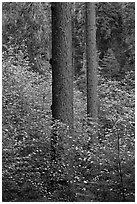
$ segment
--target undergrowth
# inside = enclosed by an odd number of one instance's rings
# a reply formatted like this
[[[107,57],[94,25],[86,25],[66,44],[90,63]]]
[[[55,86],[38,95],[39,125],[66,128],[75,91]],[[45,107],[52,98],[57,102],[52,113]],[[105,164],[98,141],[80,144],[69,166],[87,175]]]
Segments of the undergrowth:
[[[17,65],[13,65],[13,61],[10,57],[3,61],[3,156],[3,202],[40,201],[72,201],[71,197],[71,193],[66,183],[62,185],[61,183],[56,184],[56,189],[51,188],[51,177],[55,177],[63,181],[65,177],[64,170],[66,168],[68,155],[73,155],[73,159],[72,164],[74,173],[72,182],[75,186],[76,192],[76,200],[79,201],[119,202],[124,201],[134,201],[135,197],[134,168],[134,140],[135,132],[134,107],[135,101],[134,96],[135,94],[133,72],[128,72],[123,80],[119,81],[104,78],[100,76],[98,89],[99,101],[99,107],[98,128],[94,128],[95,124],[91,121],[90,126],[87,121],[86,116],[86,100],[82,93],[75,86],[74,91],[74,132],[72,136],[73,144],[73,148],[68,149],[67,143],[69,136],[66,125],[58,121],[56,123],[58,130],[57,134],[58,140],[56,147],[58,153],[61,157],[56,164],[56,176],[52,173],[53,171],[50,158],[50,142],[51,132],[53,128],[53,124],[51,121],[51,74],[47,67],[44,77],[29,71],[27,61],[22,64],[19,61]],[[98,139],[93,144],[92,139],[95,134]]]

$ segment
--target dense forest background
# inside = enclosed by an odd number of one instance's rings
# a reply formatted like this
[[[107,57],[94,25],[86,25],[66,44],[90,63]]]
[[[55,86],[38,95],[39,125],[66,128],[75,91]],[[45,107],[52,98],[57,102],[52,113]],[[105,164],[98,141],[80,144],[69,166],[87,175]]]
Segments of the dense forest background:
[[[2,5],[2,67],[3,77],[2,104],[3,156],[3,177],[2,190],[4,202],[51,201],[89,201],[108,202],[134,201],[135,197],[134,141],[135,131],[135,23],[135,2],[100,2],[96,3],[96,38],[98,65],[97,73],[98,77],[98,124],[97,129],[92,121],[87,121],[86,111],[87,105],[86,92],[87,94],[86,69],[86,28],[85,15],[86,9],[84,1],[80,3],[76,2],[71,4],[72,26],[72,41],[73,65],[74,73],[73,86],[74,100],[73,104],[74,110],[74,122],[73,147],[70,151],[73,155],[73,163],[74,173],[73,182],[75,185],[76,197],[66,184],[59,182],[54,189],[51,183],[52,172],[56,171],[55,178],[64,178],[64,166],[67,155],[62,155],[62,146],[68,145],[64,142],[67,137],[68,133],[67,125],[57,120],[53,125],[52,115],[52,31],[51,4],[44,2],[40,3],[28,2],[4,2]],[[63,157],[56,165],[56,169],[50,164],[50,157],[51,135],[54,125],[58,130],[58,139],[57,146],[58,154]],[[90,136],[96,134],[98,139],[93,143]]]

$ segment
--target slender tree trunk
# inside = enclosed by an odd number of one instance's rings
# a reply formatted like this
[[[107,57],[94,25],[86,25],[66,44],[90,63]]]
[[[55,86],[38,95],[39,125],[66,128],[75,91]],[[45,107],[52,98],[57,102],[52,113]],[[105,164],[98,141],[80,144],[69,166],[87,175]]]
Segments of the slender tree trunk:
[[[53,120],[58,120],[64,123],[68,126],[69,137],[65,138],[66,139],[62,138],[63,143],[68,144],[63,148],[64,153],[59,157],[63,158],[63,154],[67,155],[65,162],[66,166],[64,170],[68,181],[71,183],[73,178],[72,161],[73,156],[69,154],[69,147],[70,149],[72,145],[73,127],[73,77],[72,54],[72,39],[71,16],[71,3],[67,2],[58,2],[51,4],[52,14],[52,114]],[[51,144],[53,155],[53,159],[58,159],[56,153],[56,145],[57,141],[56,128],[52,135],[52,144]]]
[[[87,64],[87,115],[93,119],[93,121],[97,122],[98,113],[97,98],[97,85],[98,81],[97,74],[97,62],[96,43],[96,20],[95,7],[95,3],[86,2],[86,46]]]

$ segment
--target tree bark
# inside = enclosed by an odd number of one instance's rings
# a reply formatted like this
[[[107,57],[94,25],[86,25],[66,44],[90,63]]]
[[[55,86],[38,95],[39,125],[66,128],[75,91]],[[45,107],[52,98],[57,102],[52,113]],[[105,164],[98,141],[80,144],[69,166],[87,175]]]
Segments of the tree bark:
[[[66,166],[64,170],[68,181],[71,183],[73,179],[73,166],[72,168],[73,157],[72,153],[69,152],[69,150],[72,146],[73,138],[73,77],[72,54],[72,39],[71,16],[71,8],[69,2],[57,3],[51,3],[52,15],[52,109],[52,113],[53,121],[58,120],[63,123],[64,123],[68,126],[69,136],[66,138],[61,138],[67,145],[63,151],[65,152],[59,157],[63,158],[63,154],[67,154],[68,154],[65,161]],[[56,152],[56,147],[57,139],[56,128],[55,128],[52,135],[51,142],[51,147],[53,154],[53,159],[58,160]]]
[[[71,22],[70,3],[52,3],[52,115],[54,119],[57,119],[66,124],[72,129],[73,127],[73,78],[72,57],[72,49]]]
[[[98,81],[97,74],[97,61],[96,42],[96,20],[95,7],[95,3],[86,2],[86,47],[87,65],[87,115],[93,119],[93,121],[97,122],[98,113],[97,98],[97,85]]]

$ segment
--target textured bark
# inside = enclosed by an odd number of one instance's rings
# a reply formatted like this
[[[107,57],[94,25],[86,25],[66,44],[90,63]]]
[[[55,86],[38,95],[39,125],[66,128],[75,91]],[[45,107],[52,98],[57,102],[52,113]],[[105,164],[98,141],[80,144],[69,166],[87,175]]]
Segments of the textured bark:
[[[96,20],[95,11],[95,3],[88,3],[90,2],[86,3],[86,46],[87,64],[87,112],[88,116],[89,116],[96,120],[97,118],[98,113],[97,100],[97,85],[98,81],[97,76],[97,62],[96,43],[96,25],[95,18]]]
[[[52,3],[52,78],[52,115],[54,119],[57,119],[65,123],[71,128],[73,127],[73,78],[72,57],[72,45],[71,26],[71,22],[70,3]]]
[[[70,155],[69,149],[71,149],[73,140],[72,136],[73,134],[73,78],[72,55],[72,39],[71,16],[71,10],[70,3],[66,2],[59,2],[57,3],[51,3],[52,15],[52,71],[52,113],[53,121],[58,120],[66,124],[69,128],[69,132],[70,138],[62,138],[62,141],[64,141],[66,146],[62,148],[63,150],[62,155],[58,156],[56,146],[57,141],[56,126],[54,129],[52,134],[51,143],[51,147],[53,154],[52,159],[57,161],[63,157],[65,153],[65,163],[64,174],[66,174],[66,179],[71,185],[72,192],[75,192],[72,184],[73,180],[73,154]]]
[[[97,85],[98,81],[97,76],[97,62],[96,43],[96,24],[95,19],[96,21],[95,10],[95,3],[91,3],[90,2],[86,3],[86,50],[87,68],[87,107],[88,125],[90,126],[91,130],[95,130],[95,132],[94,133],[89,130],[88,133],[91,138],[91,142],[97,142],[98,135],[97,134],[97,127],[98,129],[97,122],[98,114],[97,95]],[[91,122],[95,122],[93,124],[93,126]]]

